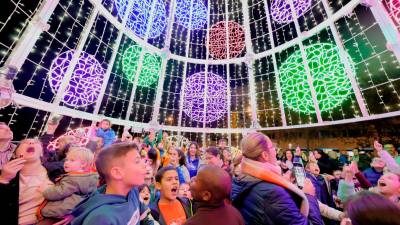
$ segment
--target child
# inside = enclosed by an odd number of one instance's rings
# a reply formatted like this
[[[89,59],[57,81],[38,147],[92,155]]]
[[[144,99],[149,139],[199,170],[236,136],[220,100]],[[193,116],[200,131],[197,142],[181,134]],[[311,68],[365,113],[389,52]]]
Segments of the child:
[[[147,206],[149,205],[151,198],[150,199],[151,192],[150,187],[146,184],[142,184],[142,185],[138,187],[139,195],[141,201]]]
[[[43,191],[43,195],[47,202],[41,210],[42,217],[50,218],[61,218],[71,213],[71,210],[89,194],[95,190],[98,182],[98,174],[91,172],[91,168],[94,157],[93,153],[88,149],[81,147],[72,147],[67,154],[66,159],[64,163],[64,167],[66,174],[59,179],[56,185],[48,187]]]
[[[363,171],[363,173],[364,175],[373,186],[376,186],[379,179],[383,174],[384,167],[386,166],[385,162],[383,159],[376,157],[374,157],[370,165],[371,167]]]
[[[0,176],[0,195],[1,197],[0,206],[2,218],[1,219],[1,224],[14,225],[21,224],[34,224],[38,223],[36,213],[40,205],[44,199],[41,191],[47,186],[52,184],[48,178],[46,170],[41,164],[40,158],[43,154],[43,150],[41,142],[35,139],[27,139],[22,141],[21,141],[15,152],[16,154],[16,158],[3,165],[3,166]]]
[[[167,166],[169,167],[164,167],[159,170],[156,176],[156,188],[160,190],[160,198],[150,206],[152,215],[154,219],[158,221],[162,225],[182,225],[188,218],[192,216],[192,204],[190,200],[183,198],[177,197],[178,193],[179,185],[179,181],[178,174],[176,170],[173,166]]]
[[[132,143],[118,143],[110,146],[99,153],[96,162],[96,167],[100,176],[105,178],[106,185],[100,187],[97,191],[93,192],[91,196],[83,201],[73,210],[72,214],[75,218],[71,222],[72,225],[90,225],[95,224],[99,225],[112,224],[127,224],[131,225],[148,224],[153,224],[146,215],[148,211],[146,206],[140,202],[137,187],[143,183],[146,172],[144,163],[141,159],[136,145]]]
[[[190,189],[190,185],[187,183],[183,183],[179,186],[178,197],[182,197],[190,199],[192,199],[192,197],[191,193],[189,189]]]
[[[225,198],[229,197],[231,189],[231,179],[229,174],[220,167],[207,165],[200,168],[196,177],[194,177],[190,185],[190,189],[193,194],[193,199],[198,202],[197,210],[193,217],[186,221],[185,225],[220,225],[224,224],[231,225],[245,225],[244,221],[239,211],[230,205],[224,203]]]
[[[175,167],[178,173],[179,181],[181,183],[189,183],[190,181],[190,174],[188,170],[185,165],[184,166],[186,159],[185,161],[184,153],[180,150],[171,146],[170,146],[168,150],[169,165]]]
[[[115,138],[115,133],[113,129],[112,131],[110,120],[106,119],[103,119],[100,123],[99,129],[98,127],[96,130],[96,136],[102,138],[103,140],[103,147],[107,147],[111,145],[114,142]]]

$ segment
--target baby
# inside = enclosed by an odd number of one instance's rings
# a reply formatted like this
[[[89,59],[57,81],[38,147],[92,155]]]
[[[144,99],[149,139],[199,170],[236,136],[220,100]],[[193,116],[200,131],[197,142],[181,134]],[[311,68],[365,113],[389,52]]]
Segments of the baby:
[[[66,173],[58,180],[54,186],[49,187],[44,190],[43,194],[47,202],[41,210],[42,217],[51,218],[61,218],[69,214],[73,208],[89,194],[96,189],[98,180],[98,174],[91,172],[91,166],[94,159],[93,153],[88,149],[81,147],[73,147],[67,154],[64,166]]]

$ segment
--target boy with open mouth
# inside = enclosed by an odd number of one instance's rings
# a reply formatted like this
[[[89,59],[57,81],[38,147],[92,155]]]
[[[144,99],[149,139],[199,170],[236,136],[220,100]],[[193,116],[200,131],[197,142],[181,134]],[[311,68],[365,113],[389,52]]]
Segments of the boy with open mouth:
[[[150,207],[152,216],[156,220],[162,225],[182,225],[187,219],[193,215],[192,204],[189,199],[185,198],[178,197],[179,183],[179,179],[178,174],[176,170],[173,166],[167,166],[169,167],[164,167],[158,171],[156,177],[156,187],[160,192],[160,198],[155,201]]]

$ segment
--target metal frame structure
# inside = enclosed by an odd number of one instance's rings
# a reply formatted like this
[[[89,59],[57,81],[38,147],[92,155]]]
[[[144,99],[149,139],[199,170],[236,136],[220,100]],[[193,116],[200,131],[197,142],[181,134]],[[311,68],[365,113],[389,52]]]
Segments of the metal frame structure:
[[[264,0],[267,13],[268,27],[272,45],[272,49],[256,54],[252,53],[252,49],[249,23],[248,6],[246,0],[241,1],[245,26],[245,38],[247,54],[243,57],[237,58],[229,58],[229,41],[227,41],[228,57],[222,60],[209,60],[208,48],[206,59],[189,58],[189,52],[190,32],[188,32],[185,56],[180,56],[169,52],[169,43],[171,39],[172,25],[174,18],[174,10],[170,10],[170,22],[167,27],[166,47],[160,49],[147,42],[150,26],[147,27],[145,39],[138,38],[130,29],[125,27],[129,15],[128,11],[121,22],[115,17],[101,4],[101,0],[89,0],[93,6],[92,12],[85,25],[72,61],[54,101],[50,103],[19,94],[15,94],[14,98],[17,104],[41,110],[78,118],[97,121],[105,117],[98,114],[100,106],[118,49],[123,34],[127,36],[138,44],[149,53],[155,53],[159,55],[167,54],[162,64],[162,73],[159,78],[155,103],[153,110],[152,121],[157,121],[158,117],[167,61],[171,59],[184,62],[183,84],[180,96],[178,126],[163,126],[165,130],[181,132],[190,132],[203,133],[203,142],[205,142],[206,133],[243,133],[253,129],[255,127],[231,129],[230,112],[230,95],[228,95],[228,124],[227,128],[207,128],[204,122],[204,127],[182,127],[183,93],[185,86],[187,63],[204,64],[206,74],[210,65],[227,65],[227,75],[229,80],[229,64],[248,63],[250,87],[249,95],[251,100],[252,120],[257,122],[257,108],[254,76],[251,65],[256,60],[268,56],[272,56],[275,76],[279,77],[275,54],[295,45],[299,46],[305,60],[303,41],[328,27],[332,30],[333,35],[341,53],[340,57],[344,60],[346,56],[334,23],[340,18],[349,14],[357,5],[370,3],[369,7],[380,26],[391,49],[399,60],[400,56],[400,40],[399,32],[392,26],[387,26],[393,23],[390,19],[379,0],[353,0],[336,12],[332,13],[326,0],[321,0],[328,15],[327,19],[307,32],[300,32],[297,15],[294,15],[296,29],[298,37],[279,46],[275,46],[273,42],[271,22],[268,13],[268,6]],[[88,37],[95,19],[99,15],[103,16],[119,30],[113,54],[105,76],[105,81],[102,86],[100,95],[96,102],[94,114],[80,111],[59,105],[64,91],[73,72],[74,67]],[[324,126],[370,120],[396,116],[400,116],[400,111],[373,115],[369,114],[367,110],[354,76],[351,71],[349,64],[345,63],[346,72],[351,82],[362,116],[356,118],[333,121],[323,121],[319,111],[309,69],[306,68],[314,102],[318,123],[295,125],[287,126],[280,87],[278,78],[276,85],[282,120],[282,127],[257,127],[257,130],[280,130]],[[7,60],[6,65],[16,65],[20,68],[35,44],[41,32],[46,30],[48,20],[58,3],[58,0],[47,0],[42,3],[42,9],[38,11],[23,35]],[[128,121],[132,111],[134,97],[138,80],[138,74],[136,74],[126,119],[109,118],[113,124],[145,128],[149,128],[150,124]],[[144,51],[142,52],[139,60],[138,71],[140,71]],[[192,8],[190,11],[190,17],[188,26],[191,27]],[[171,8],[176,5],[176,0],[171,0]],[[155,10],[155,0],[152,4],[151,13]],[[210,17],[207,17],[207,27],[210,27]],[[290,9],[295,12],[293,2]],[[210,4],[208,4],[208,16],[210,13]],[[226,11],[226,22],[228,19],[228,11]],[[230,88],[228,83],[228,94],[230,93]],[[150,25],[153,21],[150,15]],[[207,30],[207,43],[209,35]]]

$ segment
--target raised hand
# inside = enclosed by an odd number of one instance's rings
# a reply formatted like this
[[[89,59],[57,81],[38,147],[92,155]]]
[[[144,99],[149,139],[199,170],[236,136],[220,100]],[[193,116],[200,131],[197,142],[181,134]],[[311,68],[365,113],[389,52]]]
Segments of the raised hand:
[[[382,144],[380,144],[376,139],[374,142],[374,148],[379,152],[383,150],[383,148]]]
[[[3,166],[0,177],[0,182],[3,183],[9,183],[23,167],[26,160],[22,158],[19,158],[8,162],[4,165]]]

